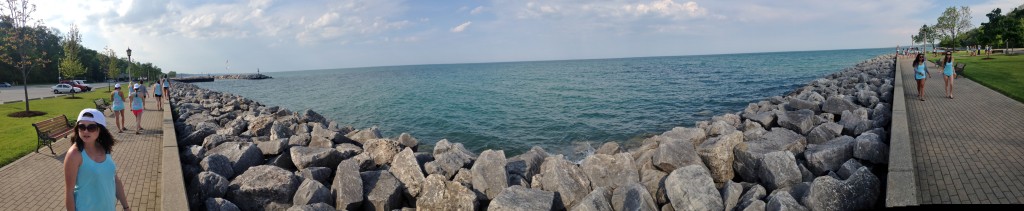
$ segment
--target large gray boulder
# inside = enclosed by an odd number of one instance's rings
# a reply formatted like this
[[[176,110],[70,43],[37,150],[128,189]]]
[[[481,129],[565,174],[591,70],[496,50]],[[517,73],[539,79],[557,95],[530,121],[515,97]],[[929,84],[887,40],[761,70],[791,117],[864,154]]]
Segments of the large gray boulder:
[[[618,143],[613,141],[609,141],[601,145],[594,153],[597,154],[601,154],[612,155],[617,154],[622,151],[620,151],[620,147]]]
[[[539,188],[543,190],[555,192],[559,193],[560,198],[563,206],[558,207],[571,207],[579,203],[582,198],[589,194],[592,189],[590,182],[586,175],[576,164],[564,159],[561,155],[547,157],[541,167],[541,173],[534,176],[533,183],[537,184],[532,188]]]
[[[402,147],[407,147],[411,148],[414,152],[418,150],[418,146],[419,144],[418,140],[409,134],[407,133],[402,133],[399,137],[397,141]]]
[[[423,184],[423,188],[420,196],[416,198],[416,205],[418,209],[427,210],[475,210],[478,204],[477,195],[473,191],[457,182],[448,181],[446,177],[442,175],[432,174],[427,176]]]
[[[828,141],[841,135],[842,133],[843,126],[839,124],[831,122],[827,122],[819,125],[812,129],[807,135],[807,144],[822,144]]]
[[[783,127],[794,131],[800,134],[807,134],[814,127],[815,113],[814,111],[806,109],[803,109],[795,111],[785,111],[778,115],[778,124]]]
[[[240,118],[229,121],[223,128],[216,131],[216,135],[217,134],[232,136],[237,136],[246,131],[248,127],[248,121]]]
[[[611,202],[614,210],[627,210],[631,211],[652,210],[657,210],[658,208],[648,190],[645,189],[643,185],[633,182],[614,189]]]
[[[346,210],[352,210],[359,209],[363,200],[363,181],[359,171],[359,165],[353,160],[346,160],[339,163],[335,169],[335,173],[331,188],[331,194],[333,195],[335,207]]]
[[[679,168],[669,174],[665,181],[665,186],[667,190],[667,196],[672,205],[675,210],[724,210],[723,200],[713,181],[709,172],[703,165],[690,165]]]
[[[449,143],[445,138],[436,143],[433,151],[434,157],[434,161],[429,162],[424,165],[425,171],[429,174],[438,174],[443,175],[447,178],[452,178],[459,169],[472,166],[471,165],[476,156],[464,148],[461,143]]]
[[[264,155],[269,156],[279,155],[284,151],[288,149],[288,141],[287,137],[282,139],[274,139],[263,141],[255,141],[257,146]]]
[[[839,180],[829,176],[822,176],[815,179],[811,186],[804,203],[810,210],[861,210],[874,208],[877,199],[880,193],[880,182],[878,178],[873,175],[867,167],[862,167],[846,180]]]
[[[253,136],[266,136],[270,135],[270,130],[274,122],[274,118],[271,116],[261,116],[256,118],[249,122],[248,132]]]
[[[361,144],[365,144],[366,141],[376,139],[380,139],[383,137],[381,134],[379,129],[375,126],[374,127],[356,131],[352,131],[350,134],[344,135],[348,138],[352,140]]]
[[[222,144],[211,150],[206,153],[208,155],[219,154],[225,156],[230,161],[234,173],[244,172],[252,166],[261,165],[263,162],[263,154],[256,146],[250,143],[232,142],[228,142],[223,144]]]
[[[337,166],[341,161],[345,159],[338,151],[332,148],[306,147],[300,146],[290,147],[291,159],[297,168],[302,169],[310,167],[330,167]]]
[[[273,123],[273,125],[270,130],[270,139],[273,140],[288,138],[292,135],[292,129],[291,131],[292,124],[287,122],[278,121]]]
[[[365,197],[364,209],[368,210],[385,211],[389,211],[393,209],[397,209],[402,207],[402,190],[403,186],[401,182],[387,170],[382,170],[378,171],[373,171],[361,172],[360,175],[363,181],[363,193]]]
[[[180,159],[182,163],[194,165],[199,163],[205,156],[206,150],[200,146],[194,145],[190,145],[186,147],[181,151]]]
[[[742,184],[733,182],[731,180],[726,182],[720,190],[725,208],[724,210],[733,210],[739,203],[740,197],[742,193],[743,189]]]
[[[747,189],[739,198],[739,202],[736,208],[741,208],[739,209],[745,208],[756,202],[764,202],[762,201],[767,195],[767,191],[763,186],[755,184],[755,185]]]
[[[549,156],[549,154],[541,148],[537,146],[534,146],[528,151],[524,153],[508,159],[505,167],[509,176],[517,175],[523,178],[528,182],[532,182],[532,177],[540,172],[540,167],[544,161],[545,158]]]
[[[188,195],[189,201],[196,203],[202,202],[209,198],[219,198],[224,197],[228,190],[229,182],[226,178],[211,172],[204,171],[199,173],[189,184]]]
[[[836,171],[846,161],[853,157],[854,149],[854,138],[847,136],[843,136],[829,141],[824,144],[810,145],[805,152],[804,155],[808,165],[809,170],[816,175],[823,175],[830,171]]]
[[[208,171],[229,179],[234,177],[234,171],[230,161],[228,158],[220,154],[213,154],[205,158],[200,162],[200,166],[204,171]]]
[[[511,186],[501,191],[490,203],[487,210],[502,211],[519,211],[542,210],[552,210],[554,202],[555,194],[554,192],[532,189],[516,185],[517,186]],[[482,152],[481,159],[484,155]]]
[[[658,146],[653,155],[653,165],[662,171],[669,172],[681,167],[696,164],[703,165],[702,161],[697,153],[691,140],[683,139],[677,139],[665,137],[659,142]]]
[[[366,140],[363,144],[363,152],[368,154],[374,162],[374,164],[380,166],[389,164],[389,163],[393,158],[401,149],[399,145],[396,141],[388,139],[372,139]]]
[[[667,131],[657,137],[662,139],[673,140],[684,140],[688,141],[693,144],[693,148],[704,142],[708,135],[704,129],[698,128],[676,127],[671,130]]]
[[[336,209],[330,205],[326,203],[313,203],[315,204],[300,205],[296,204],[286,210],[287,211],[333,211]]]
[[[308,205],[318,203],[333,203],[332,195],[328,188],[323,185],[319,182],[314,180],[309,179],[305,179],[298,188],[295,193],[292,200],[292,205]]]
[[[205,206],[207,211],[240,211],[239,207],[234,204],[231,202],[222,198],[208,198],[205,202]]]
[[[699,156],[705,165],[709,169],[713,179],[715,182],[720,183],[731,180],[734,176],[734,167],[733,169],[734,157],[733,152],[736,145],[743,142],[744,137],[742,132],[734,130],[732,133],[710,138],[698,147],[697,151]]]
[[[325,118],[321,115],[315,112],[310,109],[307,109],[299,113],[301,116],[301,122],[307,123],[309,122],[313,122],[323,124],[327,124],[327,122]]]
[[[218,134],[215,134],[207,136],[203,139],[202,144],[203,148],[207,150],[211,150],[224,143],[229,142],[237,141],[238,137],[236,136],[224,135]]]
[[[862,167],[865,167],[861,164],[855,159],[850,159],[844,163],[836,173],[838,176],[839,174],[840,179],[847,179],[854,174],[858,170]]]
[[[303,179],[307,179],[314,180],[322,184],[330,184],[330,178],[333,172],[331,168],[323,167],[311,167],[297,171],[295,175]],[[333,204],[332,202],[328,204]]]
[[[656,204],[664,204],[668,202],[664,182],[668,174],[667,173],[652,169],[646,169],[641,171],[641,181],[640,181],[649,192]]]
[[[266,206],[272,203],[277,203],[290,204],[296,190],[300,183],[299,179],[289,171],[275,166],[263,165],[251,167],[231,181],[226,198],[239,205],[242,210],[264,210]]]
[[[575,206],[568,210],[575,211],[612,211],[614,210],[610,201],[612,192],[606,187],[599,187],[595,189],[586,196]]]
[[[506,173],[505,167],[507,163],[503,150],[485,150],[480,155],[470,170],[473,174],[472,183],[472,188],[486,195],[488,200],[492,200],[508,187],[508,176]]]
[[[792,211],[806,211],[809,209],[803,206],[797,202],[795,198],[785,191],[778,191],[769,196],[768,202],[766,206],[766,210]]]
[[[614,189],[627,184],[639,182],[640,177],[632,158],[628,153],[620,153],[615,155],[597,154],[590,156],[583,160],[580,166],[582,170],[587,176],[591,183],[591,187],[607,187]]]
[[[767,153],[762,160],[762,164],[760,166],[759,176],[762,185],[764,185],[767,189],[772,190],[788,187],[801,182],[802,176],[796,162],[795,157],[790,151],[777,151],[775,152]]]
[[[391,162],[391,166],[390,170],[405,186],[410,195],[415,197],[419,195],[423,181],[425,178],[412,150],[413,149],[407,147],[395,156]]]
[[[851,111],[861,107],[846,99],[840,95],[834,95],[829,97],[822,106],[822,111],[825,112],[834,114],[838,115],[842,115],[842,111]]]
[[[855,139],[854,156],[856,158],[869,161],[875,164],[884,164],[888,163],[889,147],[887,144],[883,143],[879,136],[871,132],[863,133]]]
[[[294,161],[291,161],[291,156],[290,151],[286,150],[287,151],[284,151],[279,155],[272,157],[271,158],[267,160],[266,165],[272,165],[280,167],[286,169],[290,170],[294,170],[298,169],[294,166]]]
[[[311,136],[307,133],[303,134],[299,134],[293,135],[288,139],[288,145],[291,146],[309,146],[310,144]]]
[[[821,104],[817,102],[815,102],[799,99],[790,99],[786,105],[785,103],[786,110],[794,111],[797,110],[809,110],[817,113],[821,111]]]
[[[331,148],[338,138],[342,135],[335,131],[324,128],[322,124],[313,123],[315,124],[308,124],[312,127],[312,131],[310,134],[310,146],[323,147]]]
[[[211,123],[209,124],[200,124],[203,125],[213,125],[211,126],[202,126],[198,127],[193,131],[185,136],[178,144],[181,145],[201,145],[204,139],[208,136],[212,135],[216,133],[216,124]]]
[[[863,108],[859,108],[852,111],[844,111],[840,118],[842,119],[838,123],[843,126],[843,134],[855,136],[860,134],[871,129],[873,122],[868,119],[868,113],[867,109]]]
[[[803,151],[805,139],[800,135],[787,129],[776,127],[757,140],[740,143],[736,145],[733,151],[735,159],[734,166],[735,173],[739,175],[744,181],[760,181],[758,171],[760,171],[761,161],[765,154],[777,151],[789,151],[794,154],[798,154]]]

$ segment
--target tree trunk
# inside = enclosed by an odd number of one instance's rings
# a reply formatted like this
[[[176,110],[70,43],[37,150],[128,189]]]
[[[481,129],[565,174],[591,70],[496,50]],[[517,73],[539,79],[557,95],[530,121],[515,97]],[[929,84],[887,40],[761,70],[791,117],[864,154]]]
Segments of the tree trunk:
[[[30,111],[29,98],[28,99],[27,88],[27,72],[24,67],[22,67],[23,83],[24,96],[25,104],[25,110],[26,112]]]

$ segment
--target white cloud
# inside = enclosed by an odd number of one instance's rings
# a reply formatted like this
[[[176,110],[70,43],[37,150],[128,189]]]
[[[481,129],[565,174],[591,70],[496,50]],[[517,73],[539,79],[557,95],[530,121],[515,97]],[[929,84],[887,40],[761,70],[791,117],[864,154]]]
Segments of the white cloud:
[[[458,33],[463,32],[468,26],[472,24],[471,20],[466,22],[461,24],[455,27],[450,30],[451,32]]]
[[[482,13],[485,9],[485,7],[481,6],[479,6],[470,11],[471,16],[472,15],[476,15]]]

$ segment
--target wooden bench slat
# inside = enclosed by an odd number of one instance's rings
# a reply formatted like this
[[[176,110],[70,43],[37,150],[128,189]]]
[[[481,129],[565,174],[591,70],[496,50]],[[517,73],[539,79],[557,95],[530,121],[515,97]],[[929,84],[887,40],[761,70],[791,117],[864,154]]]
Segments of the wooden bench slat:
[[[66,115],[61,115],[59,116],[48,119],[32,124],[36,130],[38,138],[38,141],[36,151],[38,154],[38,148],[45,144],[50,150],[53,155],[55,153],[52,148],[52,143],[66,136],[72,132],[73,128],[69,124]]]

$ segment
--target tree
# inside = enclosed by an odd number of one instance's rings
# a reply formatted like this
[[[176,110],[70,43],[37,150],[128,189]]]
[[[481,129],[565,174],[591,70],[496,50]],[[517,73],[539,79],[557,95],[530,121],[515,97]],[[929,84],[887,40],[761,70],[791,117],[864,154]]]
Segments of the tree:
[[[958,36],[974,27],[971,22],[970,9],[966,6],[961,6],[959,10],[955,7],[948,7],[939,18],[938,16],[936,27],[938,31],[948,38],[952,45],[948,46],[954,48],[958,46]]]
[[[174,71],[170,71],[167,75],[168,78],[175,78],[177,73]]]
[[[110,49],[109,47],[105,47],[103,51],[103,55],[99,55],[95,56],[99,59],[101,65],[107,70],[105,73],[108,79],[118,79],[120,71],[117,66],[118,59],[114,50]],[[109,81],[108,81],[108,92],[110,88]]]
[[[4,20],[10,23],[11,28],[5,28],[3,33],[7,35],[0,44],[0,51],[10,53],[0,54],[0,61],[17,69],[22,74],[25,106],[25,111],[11,114],[13,116],[37,116],[45,114],[41,112],[32,112],[30,109],[27,87],[29,72],[35,67],[44,65],[48,61],[46,58],[46,52],[39,49],[40,40],[33,29],[37,28],[42,25],[42,21],[34,19],[31,14],[35,12],[36,8],[35,4],[31,4],[26,0],[5,0],[0,7],[0,15],[5,16]]]
[[[81,75],[86,72],[86,68],[82,64],[79,58],[79,52],[81,48],[81,36],[76,25],[72,24],[66,37],[62,40],[61,44],[64,52],[64,57],[60,59],[59,70],[62,76],[68,79],[73,79]],[[75,98],[73,90],[72,92],[72,98]]]
[[[931,43],[933,45],[932,48],[934,48],[934,40],[938,39],[938,37],[935,32],[934,27],[931,27],[927,25],[922,25],[917,35],[915,36],[920,40],[915,40],[915,42]]]

